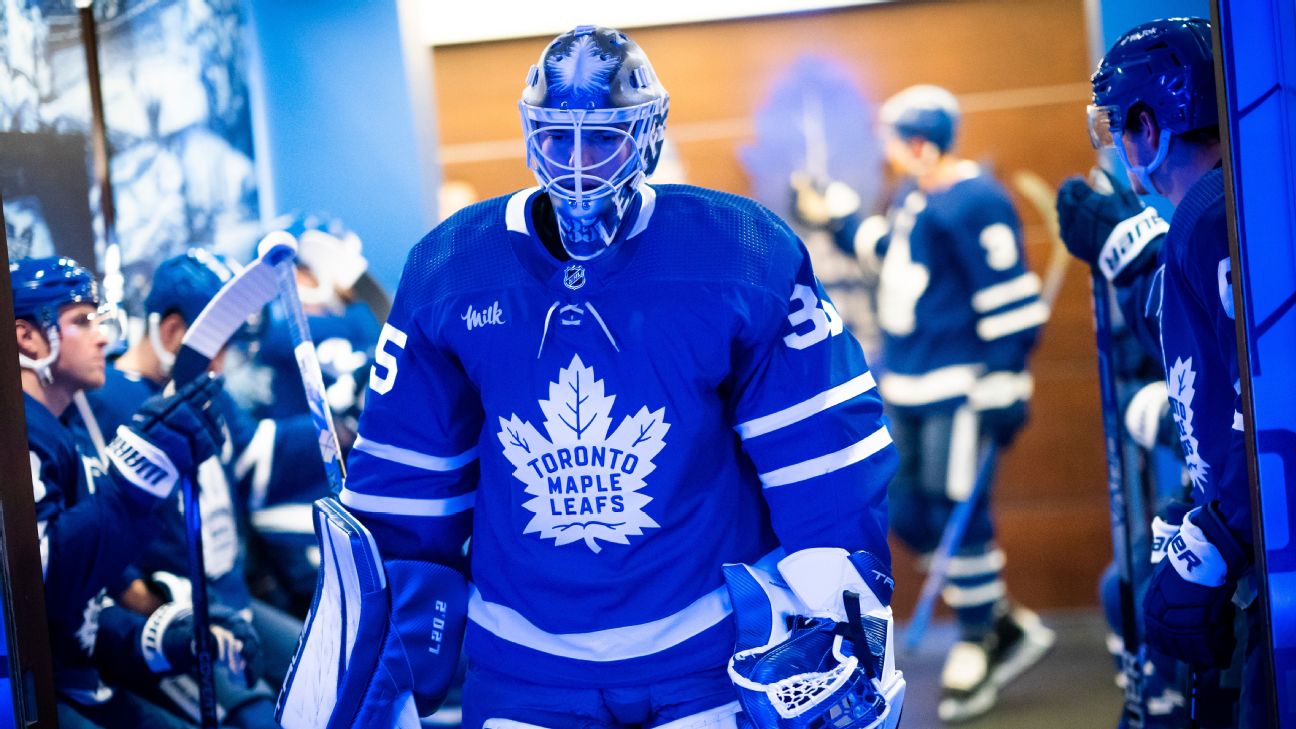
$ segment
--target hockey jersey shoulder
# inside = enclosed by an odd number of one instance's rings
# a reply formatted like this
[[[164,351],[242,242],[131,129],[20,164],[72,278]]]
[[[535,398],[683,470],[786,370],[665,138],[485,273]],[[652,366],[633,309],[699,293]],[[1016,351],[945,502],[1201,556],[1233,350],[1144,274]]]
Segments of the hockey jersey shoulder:
[[[970,165],[962,172],[965,176],[946,189],[942,194],[932,196],[932,207],[948,220],[965,221],[988,217],[997,218],[1014,215],[1011,198],[1008,192],[1001,183],[988,173],[974,165]]]
[[[1214,275],[1216,263],[1229,255],[1222,169],[1217,168],[1209,172],[1191,187],[1177,208],[1172,219],[1165,249],[1168,263],[1191,274],[1196,282],[1200,280],[1198,268],[1208,265],[1212,269],[1204,272],[1208,276]]]
[[[399,285],[398,297],[405,299],[404,308],[409,312],[448,296],[487,287],[509,286],[519,282],[523,272],[510,248],[506,211],[511,194],[479,202],[460,210],[427,233],[409,252]]]
[[[651,219],[645,228],[643,240],[630,268],[634,274],[659,279],[665,278],[707,280],[717,283],[742,283],[761,288],[777,290],[784,298],[806,255],[798,237],[787,224],[771,211],[754,200],[734,194],[692,186],[672,185],[653,186],[655,194]]]

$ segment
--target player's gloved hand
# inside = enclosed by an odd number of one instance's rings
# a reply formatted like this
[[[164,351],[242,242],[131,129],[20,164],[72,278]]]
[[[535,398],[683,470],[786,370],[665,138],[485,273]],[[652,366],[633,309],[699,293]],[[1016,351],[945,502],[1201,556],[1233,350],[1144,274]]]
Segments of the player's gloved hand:
[[[1030,373],[1025,371],[996,371],[987,374],[978,379],[969,395],[969,404],[978,412],[981,431],[993,439],[997,445],[1006,446],[1012,442],[1028,419],[1028,404],[1033,391],[1033,379]]]
[[[179,389],[171,396],[155,396],[147,400],[133,416],[129,426],[120,426],[116,437],[107,447],[111,473],[120,482],[128,483],[162,499],[169,496],[181,475],[194,475],[197,465],[217,452],[219,443],[223,442],[222,419],[217,408],[212,407],[212,399],[221,387],[220,380],[210,377],[201,377]]]
[[[140,634],[141,649],[147,665],[156,675],[172,675],[191,671],[196,664],[195,628],[192,605],[185,602],[170,602],[157,609],[149,618]],[[223,606],[211,604],[209,611],[214,662],[225,664],[232,674],[245,677],[249,688],[260,677],[260,640],[249,620],[241,614]]]
[[[833,231],[840,229],[847,219],[858,214],[861,202],[858,194],[847,185],[839,181],[832,181],[822,186],[816,184],[806,172],[794,172],[790,181],[793,197],[793,212],[798,221],[812,228]]]
[[[1166,558],[1155,568],[1143,603],[1147,642],[1149,646],[1179,660],[1201,667],[1223,667],[1228,665],[1235,645],[1233,596],[1238,578],[1250,563],[1249,553],[1233,535],[1213,502],[1188,513],[1178,533],[1170,539]]]
[[[898,725],[905,689],[903,674],[894,668],[892,644],[893,625],[889,604],[893,583],[885,566],[870,553],[816,547],[795,552],[779,562],[779,576],[750,565],[726,565],[724,571],[739,630],[738,650],[729,663],[728,672],[737,687],[744,714],[755,727],[829,726],[856,729],[889,728]],[[853,707],[848,715],[841,713],[844,704]]]
[[[1108,280],[1120,284],[1125,276],[1137,274],[1154,261],[1169,226],[1152,207],[1147,207],[1132,190],[1117,181],[1104,171],[1096,183],[1102,190],[1097,190],[1082,178],[1074,177],[1065,180],[1058,192],[1057,209],[1061,236],[1068,250],[1076,257],[1099,269]]]

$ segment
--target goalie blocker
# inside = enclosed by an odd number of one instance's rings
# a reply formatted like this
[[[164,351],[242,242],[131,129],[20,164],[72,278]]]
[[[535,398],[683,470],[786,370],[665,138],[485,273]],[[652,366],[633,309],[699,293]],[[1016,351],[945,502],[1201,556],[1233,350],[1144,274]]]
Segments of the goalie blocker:
[[[315,501],[315,529],[322,559],[315,596],[276,710],[276,720],[286,729],[307,729],[357,727],[418,729],[420,713],[429,715],[441,703],[450,686],[458,662],[466,618],[468,591],[466,580],[459,572],[438,564],[400,560],[383,562],[369,533],[334,497]],[[387,575],[399,576],[400,593],[389,590]],[[421,615],[398,626],[392,615]]]

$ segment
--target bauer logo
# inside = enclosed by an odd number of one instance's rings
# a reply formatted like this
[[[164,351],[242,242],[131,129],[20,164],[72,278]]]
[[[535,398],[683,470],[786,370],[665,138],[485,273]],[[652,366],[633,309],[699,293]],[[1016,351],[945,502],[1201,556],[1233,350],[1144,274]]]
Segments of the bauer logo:
[[[580,265],[569,265],[564,272],[564,285],[571,290],[576,290],[581,288],[585,285],[586,279],[586,272],[584,267]]]
[[[655,467],[653,460],[665,445],[664,437],[670,426],[664,420],[665,407],[650,412],[645,406],[613,428],[611,409],[616,397],[605,392],[604,383],[576,355],[567,368],[560,368],[557,380],[549,383],[548,398],[538,401],[545,418],[542,430],[514,414],[508,419],[500,418],[499,438],[505,455],[514,467],[513,475],[524,484],[530,498],[522,505],[534,514],[523,532],[554,540],[556,547],[581,541],[596,554],[602,550],[601,541],[628,544],[629,537],[642,535],[644,529],[660,527],[643,509],[652,499],[641,491]]]
[[[476,311],[470,304],[466,312],[460,318],[465,321],[468,330],[493,325],[501,325],[506,324],[498,299],[483,311]]]

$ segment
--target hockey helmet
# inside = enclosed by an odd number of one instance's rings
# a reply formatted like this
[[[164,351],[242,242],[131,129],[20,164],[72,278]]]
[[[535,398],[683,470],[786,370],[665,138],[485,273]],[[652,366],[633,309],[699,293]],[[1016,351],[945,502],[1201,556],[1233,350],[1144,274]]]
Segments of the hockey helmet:
[[[527,151],[527,163],[553,202],[563,246],[577,260],[592,258],[612,243],[641,182],[656,169],[663,141],[669,98],[642,49],[618,30],[589,26],[580,26],[553,39],[530,70],[519,105]]]
[[[204,249],[191,248],[184,253],[165,260],[156,268],[152,276],[152,286],[144,302],[146,315],[162,317],[177,311],[188,325],[192,323],[205,306],[216,294],[224,284],[233,278],[241,267],[220,254],[214,254]]]
[[[64,306],[76,303],[99,304],[98,286],[92,274],[69,257],[23,258],[10,263],[11,282],[15,317],[33,320],[45,329],[56,328],[60,309]]]
[[[35,371],[46,382],[52,382],[51,367],[58,357],[60,347],[59,314],[64,306],[81,303],[98,305],[100,300],[98,286],[92,274],[71,258],[56,257],[24,258],[10,262],[10,274],[15,318],[32,320],[45,332],[50,348],[48,354],[37,360],[19,352],[20,367]],[[100,323],[104,318],[97,315],[93,318]]]
[[[1218,125],[1210,22],[1199,18],[1173,18],[1154,21],[1135,27],[1123,35],[1106,54],[1092,76],[1093,102],[1088,108],[1089,137],[1095,148],[1114,147],[1127,168],[1142,178],[1145,186],[1152,190],[1146,177],[1165,161],[1171,135]],[[1142,168],[1130,165],[1121,137],[1131,112],[1144,105],[1154,116],[1161,131],[1156,158]]]
[[[322,213],[297,214],[285,230],[298,239],[297,260],[299,265],[310,271],[317,284],[313,287],[300,286],[303,303],[326,305],[335,303],[337,289],[351,290],[369,266],[362,252],[362,241],[355,232],[347,228],[339,218]]]
[[[915,85],[907,88],[890,97],[881,107],[878,114],[879,124],[884,133],[890,133],[905,141],[916,138],[931,142],[943,154],[951,149],[958,130],[960,111],[956,97],[946,89],[932,85]]]

